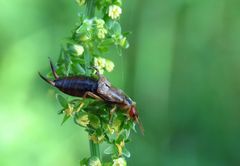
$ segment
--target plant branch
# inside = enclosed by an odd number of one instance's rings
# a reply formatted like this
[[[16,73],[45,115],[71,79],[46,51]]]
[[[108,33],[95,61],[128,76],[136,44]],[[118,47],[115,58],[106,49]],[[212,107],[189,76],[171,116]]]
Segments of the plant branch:
[[[86,12],[87,16],[87,17],[92,18],[94,16],[95,12],[95,0],[87,0]]]
[[[89,140],[89,144],[90,148],[91,157],[95,156],[99,158],[101,161],[101,155],[100,153],[99,144],[95,144],[92,140]],[[94,17],[95,11],[95,0],[87,0],[86,13],[87,17],[90,18]],[[85,55],[85,62],[87,70],[88,72],[90,57],[89,53],[88,51]],[[89,72],[86,73],[89,74]]]
[[[99,144],[95,144],[92,140],[89,140],[90,149],[91,155],[91,157],[95,156],[99,158],[101,161],[101,156],[99,146]]]

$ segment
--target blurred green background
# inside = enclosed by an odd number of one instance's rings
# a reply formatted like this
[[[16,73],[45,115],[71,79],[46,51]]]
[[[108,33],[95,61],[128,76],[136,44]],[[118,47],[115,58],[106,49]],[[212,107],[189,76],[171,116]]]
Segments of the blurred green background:
[[[131,47],[125,52],[123,58],[116,55],[109,56],[116,62],[116,70],[108,75],[109,79],[117,86],[122,88],[137,101],[139,112],[145,128],[145,137],[138,134],[132,134],[133,141],[127,145],[132,154],[128,162],[130,166],[227,166],[240,166],[240,160],[240,20],[240,0],[153,0],[145,1],[135,0],[127,0],[124,5],[124,10],[121,20],[124,30],[134,32],[130,37]],[[50,70],[47,57],[50,56],[55,62],[59,54],[61,41],[69,35],[78,19],[77,15],[78,7],[73,0],[15,0],[11,1],[0,0],[0,159],[0,166],[65,166],[78,165],[80,159],[89,155],[87,134],[79,127],[69,120],[64,126],[60,125],[62,117],[56,114],[59,107],[55,98],[55,90],[40,79],[37,74],[38,70],[44,73]]]

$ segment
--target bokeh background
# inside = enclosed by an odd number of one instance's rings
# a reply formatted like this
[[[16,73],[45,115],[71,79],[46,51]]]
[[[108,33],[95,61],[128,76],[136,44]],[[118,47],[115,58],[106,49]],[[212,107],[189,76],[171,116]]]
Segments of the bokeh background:
[[[131,47],[126,51],[122,57],[114,54],[108,57],[116,62],[116,70],[112,73],[108,74],[108,78],[117,86],[122,88],[137,101],[139,112],[145,128],[145,137],[138,134],[132,134],[133,141],[127,145],[132,154],[128,162],[130,166],[240,166],[240,21],[240,0],[150,0],[146,1],[134,0],[127,0],[124,5],[124,10],[121,20],[124,30],[133,32],[130,38]],[[59,54],[60,46],[64,38],[69,36],[77,20],[78,7],[73,0],[14,0],[10,1],[0,0],[0,166],[68,166],[78,165],[80,159],[89,155],[87,134],[79,127],[69,120],[64,126],[60,125],[62,117],[57,114],[59,106],[55,98],[55,90],[40,79],[37,74],[38,70],[45,74],[49,70],[48,57],[56,60]]]

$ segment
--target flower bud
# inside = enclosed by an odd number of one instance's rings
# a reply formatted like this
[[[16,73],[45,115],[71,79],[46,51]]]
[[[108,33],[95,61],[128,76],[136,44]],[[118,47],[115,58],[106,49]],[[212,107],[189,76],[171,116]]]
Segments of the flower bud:
[[[76,53],[77,57],[78,56],[82,55],[84,51],[84,47],[81,45],[75,45],[77,44],[73,45],[73,48]]]
[[[113,62],[109,60],[106,60],[106,62],[105,69],[109,72],[111,72],[114,68],[115,66]]]
[[[81,6],[85,4],[86,0],[76,0],[77,3]]]
[[[92,166],[102,166],[101,162],[99,158],[95,156],[91,157],[89,160],[89,164],[87,165]]]
[[[78,113],[75,118],[75,123],[76,123],[81,126],[86,127],[90,122],[89,118],[87,113],[83,112],[79,113]]]
[[[113,165],[111,166],[126,166],[127,164],[125,159],[121,157],[117,159],[114,159],[113,161]]]

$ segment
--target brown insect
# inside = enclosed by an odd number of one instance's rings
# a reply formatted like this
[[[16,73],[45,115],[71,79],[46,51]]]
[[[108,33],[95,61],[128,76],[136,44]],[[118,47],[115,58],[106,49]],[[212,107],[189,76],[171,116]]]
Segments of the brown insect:
[[[97,72],[98,79],[92,78],[93,77],[82,76],[78,76],[64,77],[60,78],[57,74],[51,61],[50,60],[50,64],[53,75],[55,79],[56,80],[50,80],[46,78],[39,73],[40,77],[48,83],[57,88],[64,93],[73,96],[85,98],[93,98],[99,100],[101,100],[110,104],[114,105],[113,109],[109,112],[112,113],[116,110],[116,106],[117,106],[127,111],[129,115],[139,126],[142,133],[144,132],[142,125],[139,120],[138,112],[136,110],[136,103],[129,97],[120,89],[118,89],[112,86],[110,82],[102,75],[99,72],[94,66],[94,68]]]

